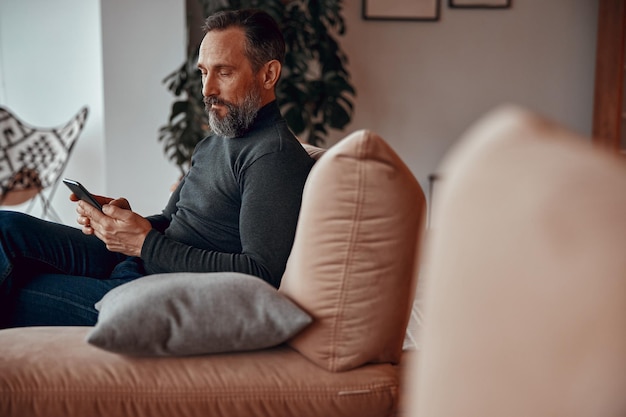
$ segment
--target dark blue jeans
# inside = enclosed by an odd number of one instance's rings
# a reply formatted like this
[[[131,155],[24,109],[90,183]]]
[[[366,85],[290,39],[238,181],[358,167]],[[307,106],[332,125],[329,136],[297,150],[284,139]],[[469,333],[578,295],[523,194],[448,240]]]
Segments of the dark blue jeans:
[[[45,325],[92,325],[96,323],[97,313],[94,306],[110,289],[143,275],[140,260],[107,250],[103,242],[94,236],[85,235],[77,228],[42,220],[22,213],[0,210],[0,327],[11,327]]]

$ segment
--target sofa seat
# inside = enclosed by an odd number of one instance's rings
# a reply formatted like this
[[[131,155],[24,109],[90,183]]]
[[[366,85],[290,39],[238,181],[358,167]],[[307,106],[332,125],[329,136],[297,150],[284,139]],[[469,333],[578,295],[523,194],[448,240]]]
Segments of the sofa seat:
[[[0,416],[119,416],[253,416],[375,416],[392,416],[397,407],[399,384],[399,366],[388,364],[365,365],[346,372],[330,372],[316,365],[288,346],[250,352],[189,357],[143,358],[114,354],[84,343],[89,327],[36,327],[7,329],[0,332],[0,412]]]

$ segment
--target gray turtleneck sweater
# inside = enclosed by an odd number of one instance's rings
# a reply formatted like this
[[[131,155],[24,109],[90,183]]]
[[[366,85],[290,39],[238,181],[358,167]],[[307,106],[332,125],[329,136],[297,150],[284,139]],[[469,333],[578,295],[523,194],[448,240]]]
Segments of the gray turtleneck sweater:
[[[142,247],[141,256],[146,272],[150,274],[172,272],[208,272],[231,271],[256,275],[278,288],[293,243],[304,184],[313,162],[291,131],[282,117],[275,101],[260,109],[252,126],[243,136],[230,139],[214,135],[206,138],[198,144],[193,154],[191,168],[172,195],[162,214],[148,217],[153,226]]]

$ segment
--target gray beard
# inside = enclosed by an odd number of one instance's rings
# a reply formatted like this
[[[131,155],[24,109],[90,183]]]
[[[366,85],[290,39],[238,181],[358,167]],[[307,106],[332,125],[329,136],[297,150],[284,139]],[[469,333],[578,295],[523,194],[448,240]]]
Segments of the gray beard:
[[[229,139],[242,136],[251,126],[260,108],[260,96],[256,90],[252,90],[246,96],[241,104],[237,105],[214,98],[209,98],[205,99],[205,107],[209,117],[209,125],[212,132]],[[228,111],[224,117],[220,118],[216,111],[211,109],[211,104],[217,102],[226,106]]]

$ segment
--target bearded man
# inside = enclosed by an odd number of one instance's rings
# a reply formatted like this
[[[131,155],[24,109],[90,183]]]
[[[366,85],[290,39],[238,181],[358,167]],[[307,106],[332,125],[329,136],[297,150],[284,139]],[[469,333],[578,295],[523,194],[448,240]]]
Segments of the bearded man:
[[[202,75],[202,91],[213,134],[199,143],[192,157],[191,167],[174,192],[161,214],[143,217],[132,211],[126,198],[95,197],[103,206],[102,212],[71,194],[71,199],[76,201],[80,229],[38,219],[21,213],[0,212],[0,302],[2,327],[41,325],[94,325],[98,319],[94,304],[112,288],[149,274],[179,272],[239,272],[257,276],[278,288],[292,246],[305,181],[313,162],[286,124],[276,103],[275,88],[280,76],[285,53],[285,43],[276,23],[267,13],[254,10],[225,11],[211,16],[205,21],[205,35],[199,50],[198,68]]]

